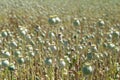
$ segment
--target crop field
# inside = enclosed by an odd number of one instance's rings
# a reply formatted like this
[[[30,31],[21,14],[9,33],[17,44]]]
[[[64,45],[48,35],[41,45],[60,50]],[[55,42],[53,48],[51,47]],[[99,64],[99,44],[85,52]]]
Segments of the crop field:
[[[0,0],[0,80],[120,80],[120,0]]]

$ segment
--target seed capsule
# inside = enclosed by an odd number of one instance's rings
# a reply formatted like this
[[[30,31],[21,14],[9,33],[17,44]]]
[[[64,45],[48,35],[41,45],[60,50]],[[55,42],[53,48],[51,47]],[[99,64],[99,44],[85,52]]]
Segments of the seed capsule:
[[[8,67],[8,68],[10,71],[14,71],[15,69],[15,65],[14,64],[10,64]]]
[[[19,57],[21,53],[19,50],[16,50],[14,53],[15,57]]]
[[[8,35],[9,34],[5,31],[4,31],[1,33],[2,37],[7,37]]]
[[[46,58],[45,63],[45,64],[50,65],[52,64],[52,59],[51,58]]]
[[[3,56],[7,58],[11,56],[11,55],[8,51],[4,53],[3,52]]]
[[[82,69],[82,71],[84,75],[88,75],[92,73],[93,71],[92,65],[91,67],[89,64],[85,64]]]
[[[2,62],[2,66],[6,67],[9,66],[9,61],[7,60],[3,60]]]
[[[19,64],[23,64],[25,62],[24,58],[18,58],[17,61]]]
[[[75,26],[79,26],[80,25],[80,21],[79,20],[75,18],[73,24]]]
[[[60,59],[60,67],[65,67],[66,64],[64,60],[62,59]]]

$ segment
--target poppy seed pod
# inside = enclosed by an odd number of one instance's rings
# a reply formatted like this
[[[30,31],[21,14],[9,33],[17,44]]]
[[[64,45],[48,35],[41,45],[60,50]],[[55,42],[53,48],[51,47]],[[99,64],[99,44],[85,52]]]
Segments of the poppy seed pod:
[[[6,51],[7,52],[3,53],[3,56],[7,58],[9,58],[11,56],[10,52]]]
[[[55,33],[51,32],[49,32],[49,37],[51,38],[55,38]]]
[[[113,38],[115,38],[119,39],[120,35],[119,31],[114,31],[110,34],[112,34]]]
[[[16,50],[14,53],[15,58],[16,57],[19,57],[21,53],[19,50]]]
[[[83,49],[83,46],[82,45],[78,45],[78,49],[79,51]]]
[[[60,23],[61,21],[62,20],[58,17],[54,18],[56,19],[56,23]]]
[[[76,17],[73,22],[74,27],[75,26],[79,26],[80,24],[80,22]]]
[[[21,31],[21,35],[25,36],[26,35],[26,31],[22,30],[24,31]]]
[[[38,25],[35,26],[35,31],[38,32],[41,30],[41,27]]]
[[[57,47],[56,46],[51,44],[49,47],[50,51],[55,52],[53,51],[57,51]]]
[[[101,19],[99,19],[98,24],[100,26],[104,26],[105,24],[105,22]]]
[[[13,40],[10,44],[10,46],[15,48],[16,47],[18,46],[16,42],[16,41]]]
[[[65,67],[66,65],[65,61],[62,59],[60,59],[60,64],[59,62],[60,66],[61,67]]]
[[[15,69],[15,65],[14,64],[10,64],[8,67],[8,68],[10,71],[14,71]]]
[[[93,67],[91,65],[87,64],[86,64],[82,67],[82,71],[84,75],[88,75],[92,74],[93,70]]]
[[[49,24],[56,24],[56,19],[54,18],[49,18],[48,20]]]
[[[119,47],[115,47],[114,50],[115,52],[119,53],[120,49]]]
[[[46,58],[45,60],[45,64],[50,65],[52,64],[52,59],[50,58]]]
[[[64,27],[61,26],[60,29],[60,31],[64,31]]]
[[[21,58],[21,57],[17,59],[17,61],[19,64],[23,64],[25,62],[24,58]]]
[[[29,41],[33,38],[28,34],[26,36],[26,40]]]
[[[93,44],[93,46],[92,44],[90,50],[93,52],[97,52],[98,50],[96,46],[96,45]]]
[[[29,57],[34,57],[35,55],[36,54],[32,51],[29,52]]]
[[[3,60],[2,62],[2,66],[6,67],[9,66],[9,61],[7,60]]]
[[[112,39],[112,35],[110,34],[109,34],[106,36],[108,37],[106,38],[111,40]]]
[[[33,49],[32,45],[27,45],[26,47],[28,51],[33,51]]]
[[[1,37],[7,37],[8,35],[9,34],[5,31],[2,31],[1,35],[3,36]]]
[[[109,42],[107,47],[110,49],[114,49],[115,48],[115,44],[114,44],[110,42]]]
[[[93,59],[94,55],[94,53],[90,52],[88,52],[87,55],[87,59],[89,60]]]
[[[50,16],[48,20],[49,24],[56,24],[62,21],[61,20],[57,15],[52,15],[54,16]]]
[[[26,36],[26,35],[28,31],[25,27],[19,26],[19,31],[21,35],[22,36]]]

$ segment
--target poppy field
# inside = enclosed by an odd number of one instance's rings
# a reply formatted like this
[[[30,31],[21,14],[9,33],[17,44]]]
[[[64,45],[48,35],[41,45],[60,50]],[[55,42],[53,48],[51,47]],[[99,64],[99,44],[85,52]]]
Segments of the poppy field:
[[[0,80],[120,80],[120,1],[118,0],[60,0],[5,0],[1,0],[0,5]]]

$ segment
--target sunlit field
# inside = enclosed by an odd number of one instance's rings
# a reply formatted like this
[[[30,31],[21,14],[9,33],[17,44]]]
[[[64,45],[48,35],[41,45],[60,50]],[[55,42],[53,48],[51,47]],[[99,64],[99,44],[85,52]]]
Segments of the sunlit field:
[[[1,0],[0,3],[0,80],[120,80],[120,0]]]

